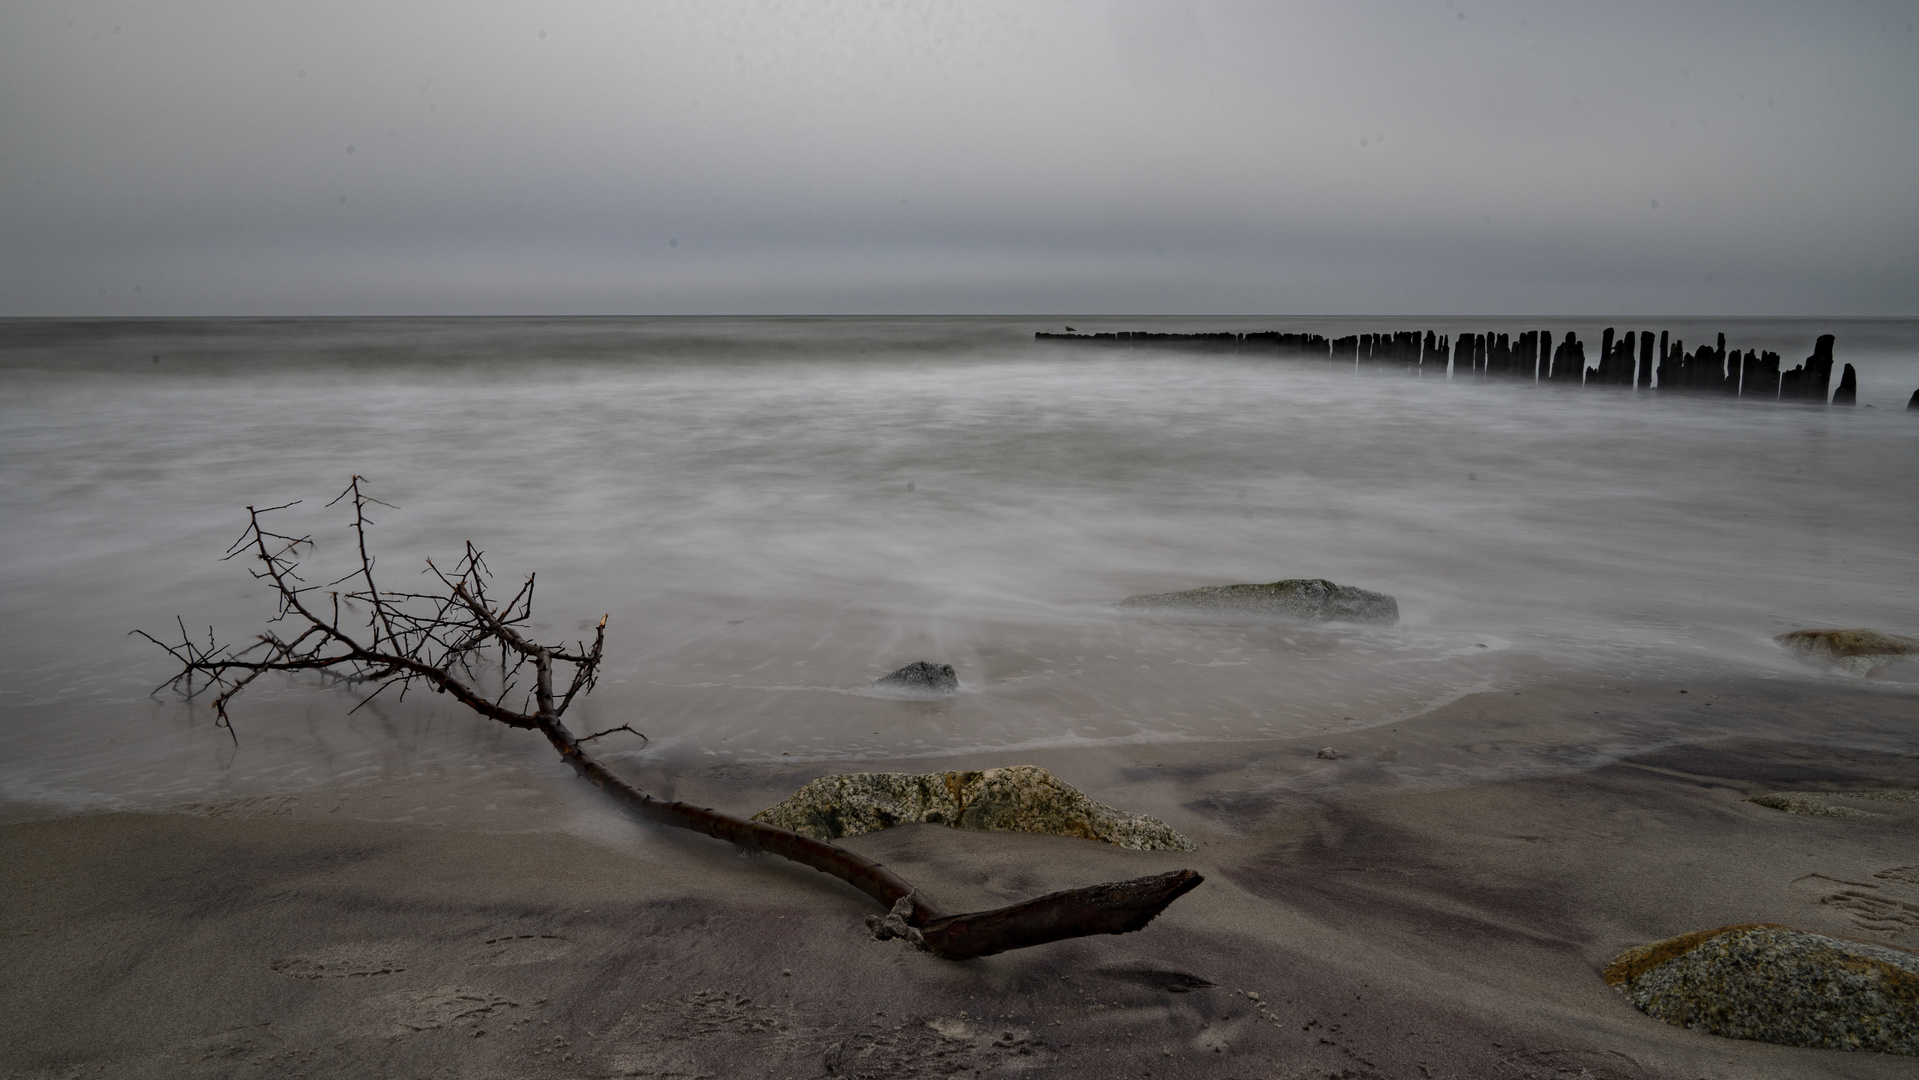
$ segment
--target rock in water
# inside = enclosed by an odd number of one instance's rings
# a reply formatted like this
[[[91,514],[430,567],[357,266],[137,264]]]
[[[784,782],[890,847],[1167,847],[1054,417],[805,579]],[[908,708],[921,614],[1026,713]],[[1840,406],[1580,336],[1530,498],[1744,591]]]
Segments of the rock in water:
[[[1774,639],[1786,647],[1810,658],[1827,662],[1858,675],[1880,675],[1886,666],[1902,658],[1919,654],[1919,642],[1863,628],[1826,630],[1797,630]]]
[[[1672,1024],[1717,1035],[1792,1046],[1919,1055],[1919,954],[1902,949],[1832,938],[1772,924],[1746,924],[1698,932],[1627,950],[1604,967],[1603,978],[1649,1015]]]
[[[914,822],[938,823],[965,829],[1046,833],[1096,840],[1135,850],[1193,850],[1194,844],[1157,818],[1123,812],[1093,800],[1038,766],[1013,766],[976,771],[923,774],[861,773],[827,776],[811,781],[782,803],[756,814],[754,818],[825,842]]]
[[[1397,623],[1399,616],[1396,600],[1391,596],[1321,579],[1288,579],[1265,584],[1242,584],[1203,587],[1174,593],[1134,595],[1119,603],[1121,608],[1283,618],[1310,622],[1339,621],[1388,624]]]
[[[907,665],[873,682],[870,686],[880,689],[926,695],[943,695],[957,693],[958,683],[954,668],[948,664],[941,664],[925,661],[919,661]]]

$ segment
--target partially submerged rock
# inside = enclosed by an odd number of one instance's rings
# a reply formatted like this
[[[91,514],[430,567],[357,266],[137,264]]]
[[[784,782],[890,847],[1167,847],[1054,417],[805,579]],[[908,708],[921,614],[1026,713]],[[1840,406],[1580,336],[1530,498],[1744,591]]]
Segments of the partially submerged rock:
[[[1339,621],[1388,624],[1397,623],[1399,616],[1396,600],[1391,596],[1322,579],[1288,579],[1265,584],[1240,584],[1204,587],[1172,593],[1135,595],[1120,602],[1120,608],[1241,616],[1281,618],[1308,622]]]
[[[1784,646],[1809,658],[1824,661],[1858,675],[1880,675],[1888,664],[1919,654],[1919,641],[1887,634],[1872,629],[1857,628],[1853,629],[1821,629],[1792,631],[1774,639]]]
[[[938,823],[965,829],[1046,833],[1096,840],[1135,850],[1192,850],[1195,845],[1158,818],[1124,812],[1095,801],[1038,766],[1013,766],[986,770],[924,774],[862,773],[827,776],[811,781],[786,800],[755,815],[755,819],[825,841],[915,822]]]
[[[918,660],[876,680],[870,685],[877,689],[921,695],[946,695],[958,692],[958,682],[955,670],[951,665]]]
[[[1698,932],[1627,950],[1603,968],[1603,978],[1649,1015],[1672,1024],[1717,1035],[1792,1046],[1919,1055],[1919,954],[1892,947],[1833,938],[1772,924],[1745,924]]]

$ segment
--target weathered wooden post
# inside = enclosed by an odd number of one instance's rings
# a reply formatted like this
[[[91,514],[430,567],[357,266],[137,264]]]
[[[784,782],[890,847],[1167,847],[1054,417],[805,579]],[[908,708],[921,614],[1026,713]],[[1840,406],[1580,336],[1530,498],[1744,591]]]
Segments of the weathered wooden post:
[[[1855,370],[1852,364],[1846,363],[1843,367],[1842,377],[1839,385],[1833,396],[1832,404],[1836,406],[1843,405],[1850,406],[1856,404],[1857,391]]]

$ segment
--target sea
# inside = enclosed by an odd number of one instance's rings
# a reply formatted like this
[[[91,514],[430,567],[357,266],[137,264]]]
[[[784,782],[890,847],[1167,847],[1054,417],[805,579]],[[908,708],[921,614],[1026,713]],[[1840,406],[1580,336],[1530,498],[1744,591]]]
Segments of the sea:
[[[853,771],[1014,764],[1024,755],[1147,745],[1209,753],[1262,740],[1325,737],[1416,716],[1470,694],[1570,681],[1826,678],[1773,640],[1792,628],[1861,626],[1919,635],[1919,320],[1843,319],[1061,317],[0,320],[0,802],[11,817],[166,808],[399,784],[423,778],[503,788],[566,782],[544,744],[423,692],[372,700],[306,676],[262,678],[232,703],[232,731],[168,689],[172,661],[142,636],[245,642],[276,625],[274,596],[229,549],[257,506],[287,535],[312,538],[301,573],[323,585],[357,566],[350,511],[331,501],[356,475],[378,500],[369,537],[381,588],[419,590],[472,542],[507,593],[535,574],[533,636],[572,644],[608,617],[602,681],[568,716],[576,731],[631,725],[597,744],[617,768]],[[1592,358],[1605,326],[1779,352],[1790,369],[1827,333],[1859,379],[1855,406],[1456,376],[1294,357],[1036,340],[1075,332],[1577,333]],[[1117,609],[1128,595],[1289,578],[1322,578],[1394,595],[1402,620],[1392,626],[1194,620]],[[962,691],[947,701],[900,701],[869,689],[873,679],[920,659],[954,665]],[[1626,732],[1592,747],[1592,761],[1631,752],[1651,736]]]

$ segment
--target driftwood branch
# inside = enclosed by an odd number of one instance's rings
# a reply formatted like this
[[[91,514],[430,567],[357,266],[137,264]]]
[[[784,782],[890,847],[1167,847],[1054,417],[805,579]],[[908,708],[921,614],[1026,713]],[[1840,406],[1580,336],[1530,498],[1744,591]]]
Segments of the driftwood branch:
[[[350,504],[359,567],[324,585],[309,584],[299,573],[299,557],[314,541],[272,530],[266,516],[297,504],[248,509],[248,526],[225,557],[250,559],[252,575],[275,589],[278,609],[268,628],[244,646],[220,644],[210,628],[204,644],[193,639],[180,619],[178,644],[135,631],[171,654],[178,672],[165,684],[190,700],[209,693],[217,724],[236,739],[228,704],[251,683],[269,672],[310,672],[365,693],[356,708],[392,687],[402,695],[416,685],[445,694],[483,717],[516,728],[539,731],[573,770],[628,810],[651,821],[687,829],[796,861],[849,883],[890,911],[886,918],[870,917],[876,936],[900,936],[941,957],[961,960],[1073,937],[1136,931],[1203,879],[1190,870],[1060,892],[992,911],[946,915],[886,867],[845,849],[780,827],[681,802],[656,799],[613,772],[582,745],[619,730],[646,737],[627,723],[577,738],[561,719],[571,704],[596,686],[608,619],[600,618],[593,640],[570,649],[533,642],[520,631],[530,623],[535,579],[531,575],[503,602],[488,594],[491,576],[481,551],[469,543],[450,570],[429,561],[425,572],[439,588],[429,592],[381,589],[367,537],[370,507],[391,507],[367,494],[358,475],[329,505]],[[497,679],[497,693],[483,691],[485,678]],[[565,690],[556,692],[558,668],[564,668]]]

